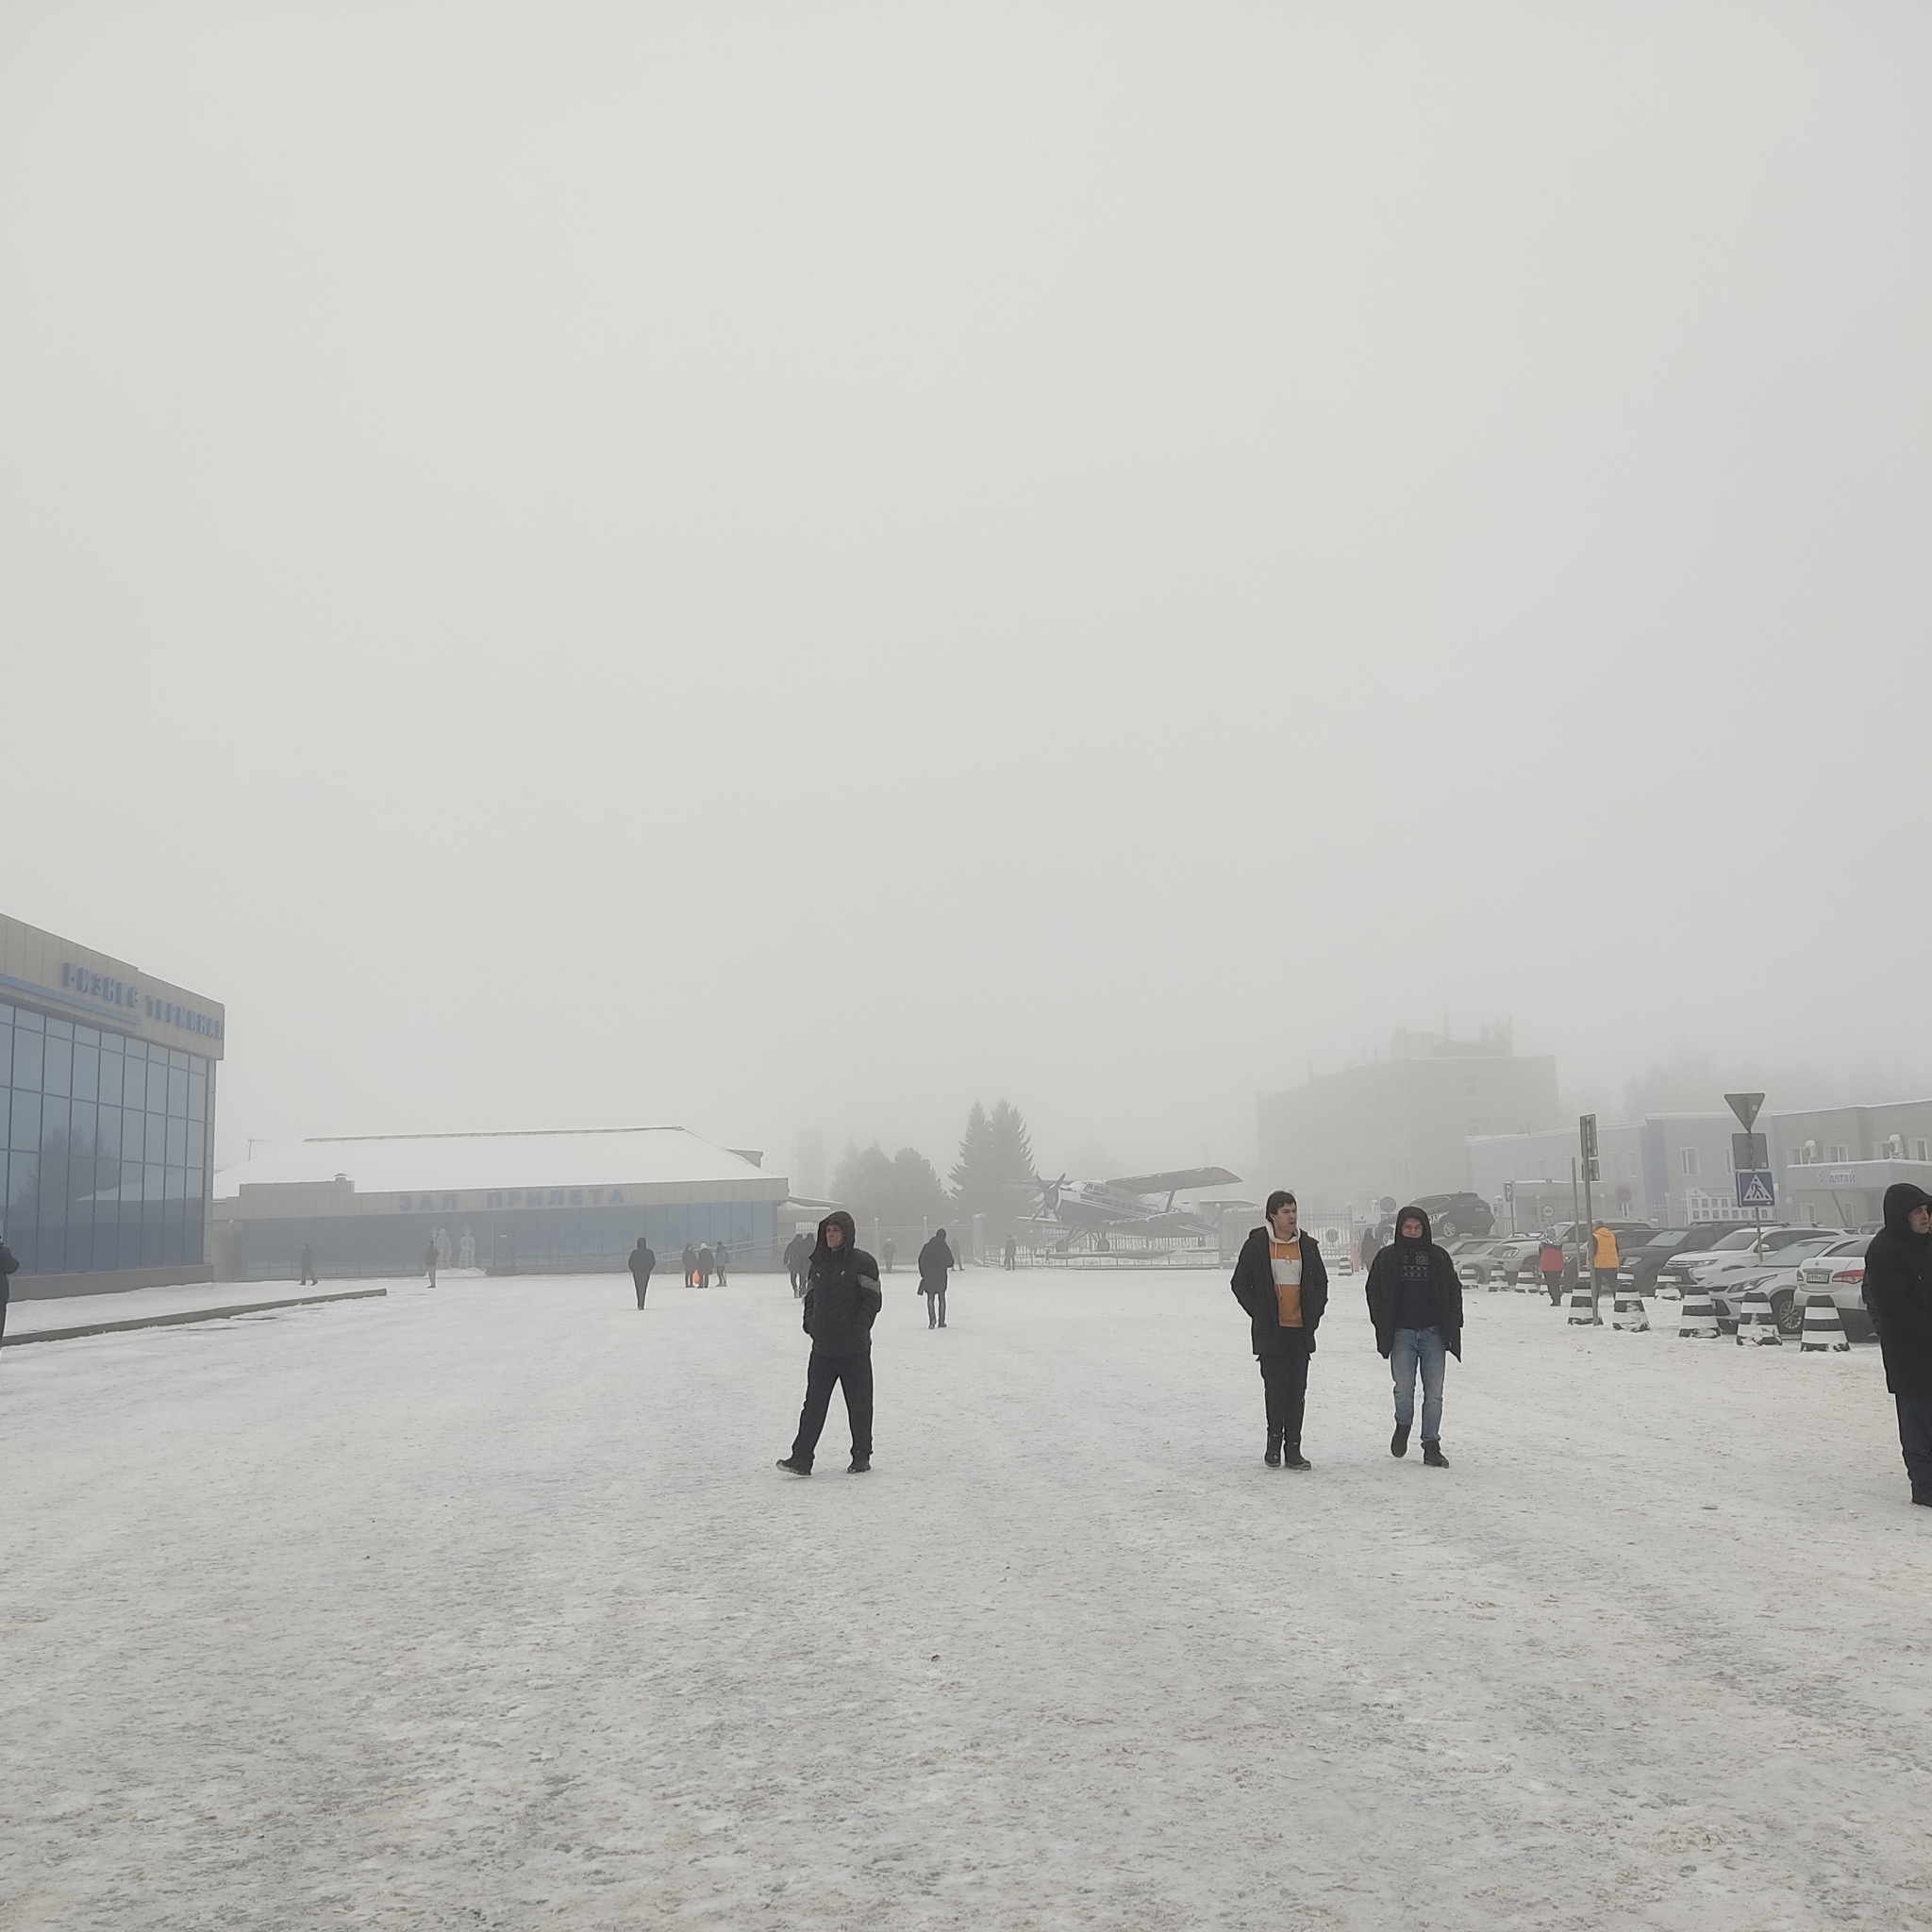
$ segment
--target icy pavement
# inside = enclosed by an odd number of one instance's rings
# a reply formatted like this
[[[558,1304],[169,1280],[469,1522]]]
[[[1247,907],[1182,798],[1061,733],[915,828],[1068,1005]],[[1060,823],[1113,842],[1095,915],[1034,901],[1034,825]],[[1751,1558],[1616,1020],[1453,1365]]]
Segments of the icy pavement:
[[[783,1280],[748,1276],[706,1293],[659,1283],[641,1315],[624,1278],[391,1283],[391,1298],[11,1351],[0,1362],[0,1447],[7,1476],[0,1609],[0,1924],[11,1927],[610,1926],[1568,1927],[1783,1928],[1932,1924],[1932,1512],[1909,1509],[1875,1351],[1828,1357],[1572,1328],[1540,1298],[1471,1295],[1466,1368],[1450,1367],[1445,1474],[1389,1457],[1385,1375],[1346,1278],[1312,1371],[1306,1476],[1263,1468],[1260,1386],[1222,1277],[972,1273],[956,1284],[949,1330],[929,1334],[909,1275],[891,1276],[879,1332],[876,1472],[848,1478],[841,1404],[808,1483],[774,1472],[794,1424],[807,1346]]]
[[[110,1322],[148,1321],[158,1317],[242,1307],[256,1308],[265,1305],[389,1288],[385,1281],[343,1278],[303,1288],[286,1280],[205,1283],[94,1294],[69,1295],[43,1299],[23,1299],[16,1295],[7,1310],[6,1335],[14,1337]]]

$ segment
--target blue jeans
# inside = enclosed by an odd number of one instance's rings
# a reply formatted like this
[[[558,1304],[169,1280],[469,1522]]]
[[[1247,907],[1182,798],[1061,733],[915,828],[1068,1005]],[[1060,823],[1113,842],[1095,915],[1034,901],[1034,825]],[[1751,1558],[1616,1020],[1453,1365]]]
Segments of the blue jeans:
[[[1425,1445],[1440,1441],[1446,1357],[1446,1348],[1440,1330],[1432,1326],[1424,1328],[1403,1328],[1395,1331],[1390,1358],[1393,1383],[1395,1423],[1406,1429],[1414,1420],[1416,1373],[1420,1368],[1424,1392],[1421,1440]]]

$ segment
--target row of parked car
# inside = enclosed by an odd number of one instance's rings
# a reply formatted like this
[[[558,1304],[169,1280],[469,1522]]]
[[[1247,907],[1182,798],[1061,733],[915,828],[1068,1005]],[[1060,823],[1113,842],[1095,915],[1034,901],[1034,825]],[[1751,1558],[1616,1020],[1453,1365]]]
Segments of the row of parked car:
[[[1693,1289],[1711,1294],[1721,1329],[1735,1330],[1747,1291],[1764,1291],[1781,1333],[1794,1337],[1802,1331],[1805,1305],[1813,1297],[1828,1297],[1836,1306],[1847,1335],[1853,1341],[1871,1339],[1872,1325],[1862,1299],[1864,1254],[1875,1227],[1858,1230],[1714,1222],[1662,1231],[1646,1223],[1607,1223],[1618,1237],[1620,1288],[1674,1299]],[[1495,1290],[1542,1286],[1539,1263],[1543,1237],[1462,1236],[1444,1241],[1466,1286]],[[1574,1285],[1589,1265],[1589,1230],[1580,1223],[1555,1230],[1565,1255],[1564,1288]]]

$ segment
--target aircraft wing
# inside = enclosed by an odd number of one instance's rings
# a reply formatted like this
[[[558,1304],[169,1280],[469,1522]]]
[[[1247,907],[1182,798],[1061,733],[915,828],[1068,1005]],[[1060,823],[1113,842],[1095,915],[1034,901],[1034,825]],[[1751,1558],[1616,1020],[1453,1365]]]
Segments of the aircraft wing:
[[[1123,1177],[1108,1180],[1105,1184],[1108,1188],[1137,1194],[1154,1194],[1236,1184],[1241,1179],[1240,1175],[1219,1167],[1201,1167],[1193,1169]]]

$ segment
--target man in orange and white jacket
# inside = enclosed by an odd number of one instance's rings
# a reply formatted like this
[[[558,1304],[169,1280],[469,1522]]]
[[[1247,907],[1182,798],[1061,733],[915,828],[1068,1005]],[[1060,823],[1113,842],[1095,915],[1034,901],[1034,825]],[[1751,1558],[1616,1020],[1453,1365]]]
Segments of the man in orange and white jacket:
[[[1252,1343],[1263,1383],[1267,1430],[1265,1464],[1306,1472],[1311,1467],[1301,1452],[1309,1358],[1315,1350],[1315,1332],[1327,1304],[1327,1279],[1318,1240],[1298,1230],[1298,1208],[1292,1193],[1279,1189],[1267,1196],[1266,1225],[1250,1231],[1229,1281],[1232,1292],[1250,1317]]]

